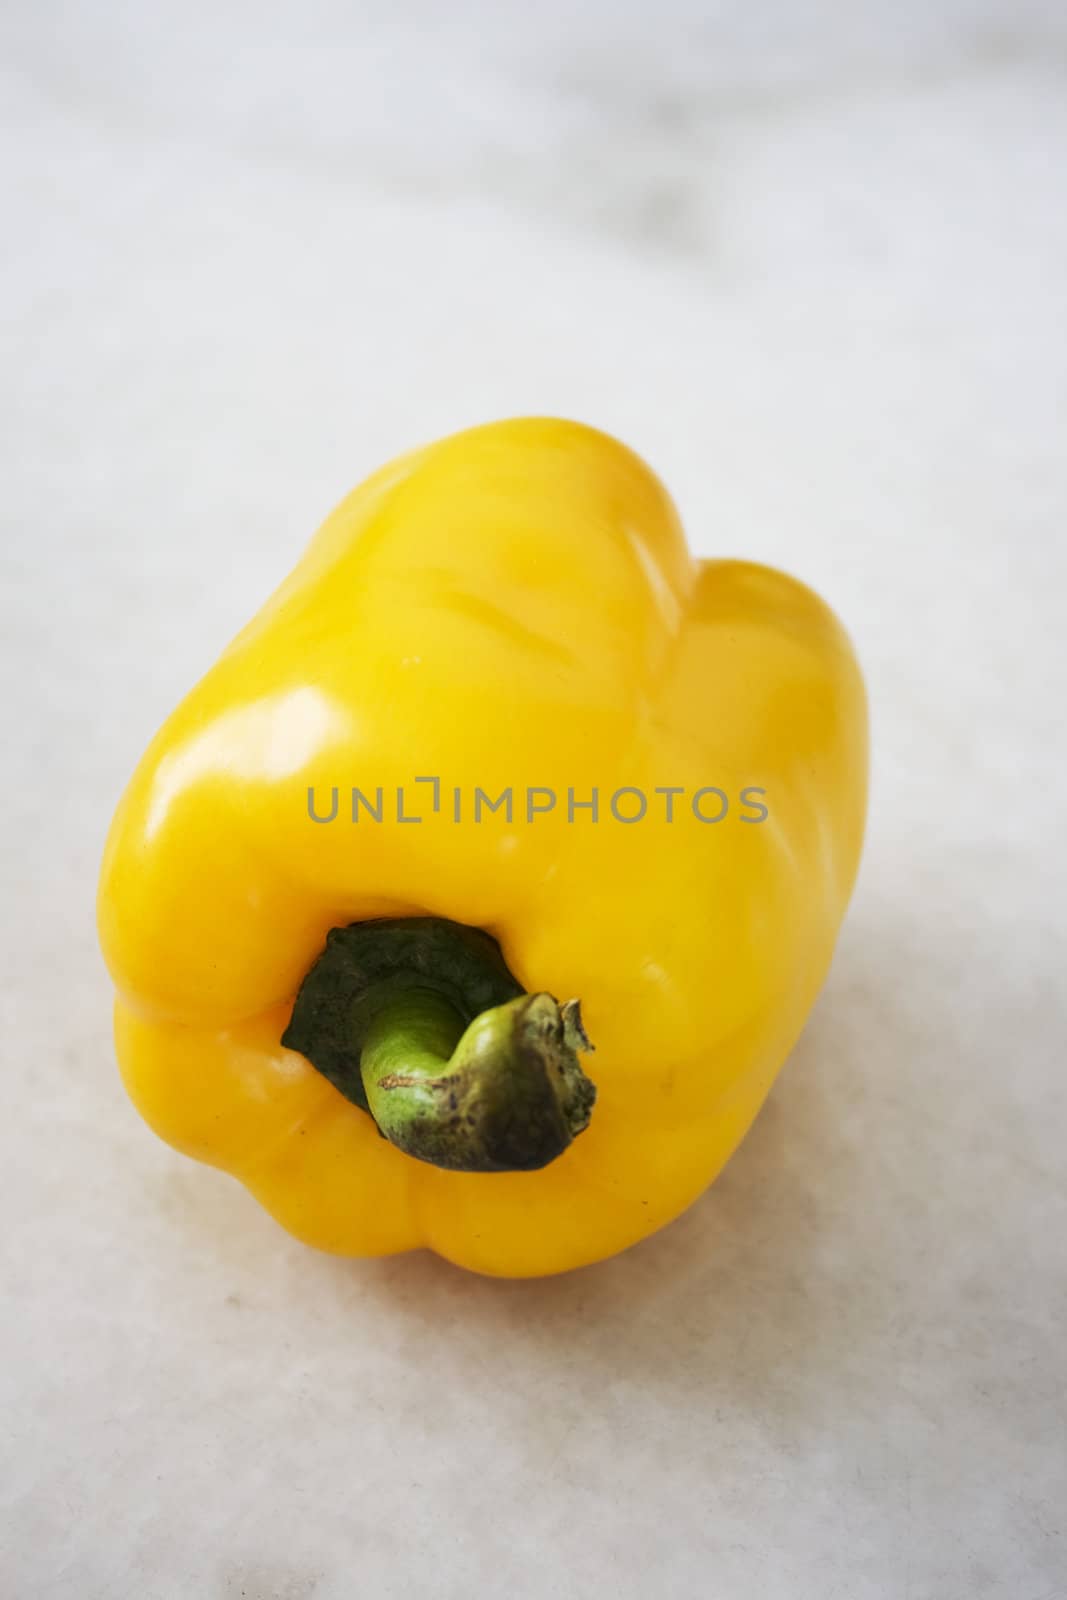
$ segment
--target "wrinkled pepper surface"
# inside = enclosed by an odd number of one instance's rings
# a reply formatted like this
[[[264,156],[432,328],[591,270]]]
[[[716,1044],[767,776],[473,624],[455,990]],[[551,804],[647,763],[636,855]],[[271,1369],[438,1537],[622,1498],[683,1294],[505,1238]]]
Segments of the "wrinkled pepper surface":
[[[865,694],[851,646],[835,617],[809,589],[781,573],[739,560],[693,560],[668,494],[643,462],[611,437],[566,421],[526,419],[476,428],[405,456],[372,476],[330,515],[294,571],[174,713],[147,750],[118,809],[107,843],[98,902],[101,940],[117,989],[115,1031],[122,1076],[141,1115],[173,1147],[234,1173],[291,1234],[326,1251],[368,1256],[425,1246],[479,1273],[520,1276],[554,1273],[610,1256],[676,1217],[706,1188],[745,1134],[798,1035],[826,973],[861,854],[867,766]]]

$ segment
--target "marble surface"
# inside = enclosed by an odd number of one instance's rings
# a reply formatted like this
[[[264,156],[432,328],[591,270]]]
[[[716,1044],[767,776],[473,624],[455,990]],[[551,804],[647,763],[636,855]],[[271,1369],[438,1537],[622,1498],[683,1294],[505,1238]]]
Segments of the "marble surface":
[[[349,1600],[353,1596],[744,1596],[770,1600],[1057,1600],[1067,1594],[1065,1443],[1064,593],[1067,31],[1061,6],[1004,3],[587,5],[60,5],[21,3],[2,14],[3,278],[4,1028],[1,1588],[11,1596]],[[466,1277],[427,1255],[363,1264],[326,1259],[290,1243],[232,1180],[176,1157],[144,1131],[117,1083],[91,905],[103,832],[122,783],[154,726],[288,568],[324,510],[367,470],[409,444],[481,419],[531,410],[570,413],[620,433],[650,458],[675,492],[696,547],[782,563],[826,592],[853,630],[869,677],[875,738],[873,806],[865,868],[829,983],[791,1064],[724,1178],[683,1220],[618,1260],[559,1280],[508,1285]]]

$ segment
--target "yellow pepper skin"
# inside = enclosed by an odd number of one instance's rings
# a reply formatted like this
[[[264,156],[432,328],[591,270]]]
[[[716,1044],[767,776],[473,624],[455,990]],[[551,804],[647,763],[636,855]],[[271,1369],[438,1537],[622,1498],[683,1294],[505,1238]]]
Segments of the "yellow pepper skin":
[[[322,1250],[368,1257],[426,1246],[465,1268],[501,1277],[552,1274],[609,1257],[679,1216],[715,1177],[754,1119],[824,980],[859,862],[866,801],[866,701],[850,642],[830,610],[805,586],[769,568],[733,560],[693,561],[668,494],[640,458],[606,435],[571,422],[525,418],[466,431],[392,462],[357,489],[329,516],[293,572],[177,709],[148,748],[118,808],[106,847],[99,894],[99,935],[117,990],[115,1033],[123,1081],[144,1119],[175,1148],[234,1173],[289,1232]],[[444,918],[492,934],[523,989],[581,999],[598,1097],[587,1130],[539,1171],[447,1171],[402,1153],[301,1054],[280,1044],[301,985],[333,929],[377,918]],[[650,798],[640,822],[618,822],[608,800],[625,786]],[[512,786],[516,814],[470,815],[474,786],[493,798]],[[723,821],[700,821],[689,797],[712,786],[729,799]],[[349,811],[351,787],[386,797],[382,820]],[[766,818],[743,820],[737,798],[745,787],[762,789]],[[559,803],[526,819],[527,787],[555,791]],[[328,825],[310,819],[308,793],[323,815],[337,787],[340,813]],[[599,815],[567,809],[599,790]],[[395,818],[395,790],[418,823]],[[618,801],[624,816],[639,808],[632,792]],[[668,821],[664,787],[680,790]]]

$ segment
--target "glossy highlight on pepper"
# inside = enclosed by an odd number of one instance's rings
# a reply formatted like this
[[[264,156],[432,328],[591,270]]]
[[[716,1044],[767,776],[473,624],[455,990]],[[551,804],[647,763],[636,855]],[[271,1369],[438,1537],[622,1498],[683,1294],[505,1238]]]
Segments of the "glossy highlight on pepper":
[[[150,1125],[177,1149],[230,1171],[296,1236],[324,1250],[367,1256],[427,1246],[469,1269],[507,1277],[554,1273],[607,1257],[672,1220],[704,1190],[744,1135],[795,1040],[825,976],[858,866],[866,805],[866,709],[862,682],[848,638],[828,608],[802,583],[741,560],[693,561],[665,489],[638,457],[606,435],[571,422],[526,418],[460,433],[389,464],[331,514],[292,573],[162,727],[134,774],[109,832],[98,897],[101,941],[117,988],[114,1033],[129,1094]],[[422,918],[480,931],[495,942],[521,993],[580,1000],[595,1059],[596,1102],[586,1127],[536,1170],[452,1170],[404,1152],[304,1054],[283,1044],[297,997],[334,929]],[[501,812],[461,823],[431,812],[417,822],[321,827],[308,818],[307,793],[379,784],[388,795],[426,774],[494,795],[511,783],[579,794],[666,787],[764,790],[769,814],[758,826],[651,815],[638,826],[568,825],[563,807],[525,827]],[[417,1026],[449,1033],[428,1009]],[[416,1026],[402,1006],[390,1026]],[[391,1062],[394,1034],[376,1047]]]

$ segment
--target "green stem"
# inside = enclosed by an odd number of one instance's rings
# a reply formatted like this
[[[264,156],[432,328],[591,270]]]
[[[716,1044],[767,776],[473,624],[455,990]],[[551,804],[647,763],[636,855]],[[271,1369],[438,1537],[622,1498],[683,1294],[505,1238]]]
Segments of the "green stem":
[[[494,940],[480,931],[440,919],[404,919],[362,923],[331,931],[326,948],[303,983],[282,1043],[305,1054],[347,1097],[372,1115],[381,1133],[407,1155],[446,1169],[474,1172],[534,1170],[554,1160],[589,1123],[596,1090],[578,1065],[577,1052],[592,1048],[583,1030],[577,1000],[560,1006],[550,994],[525,994],[508,970]]]

